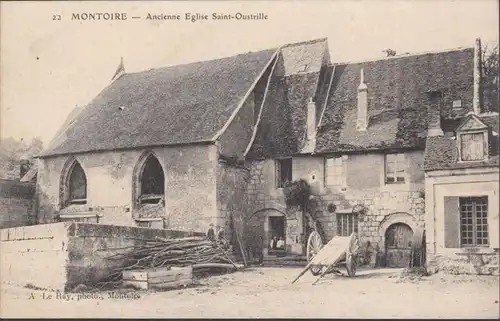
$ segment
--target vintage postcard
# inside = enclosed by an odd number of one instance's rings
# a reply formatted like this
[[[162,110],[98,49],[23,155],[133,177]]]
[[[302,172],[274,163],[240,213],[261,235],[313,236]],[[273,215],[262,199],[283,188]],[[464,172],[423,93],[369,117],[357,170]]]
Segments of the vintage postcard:
[[[416,1],[239,1],[1,1],[0,91],[0,313],[1,317],[90,318],[499,318],[500,221],[499,214],[499,2],[494,0]]]

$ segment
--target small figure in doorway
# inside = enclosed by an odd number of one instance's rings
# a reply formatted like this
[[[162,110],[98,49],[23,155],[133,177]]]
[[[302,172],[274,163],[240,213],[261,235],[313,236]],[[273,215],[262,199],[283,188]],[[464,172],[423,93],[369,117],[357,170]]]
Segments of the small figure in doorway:
[[[285,238],[281,237],[280,238],[277,242],[277,248],[280,249],[284,249],[285,243],[284,244],[284,239]]]
[[[277,248],[277,244],[278,240],[277,236],[273,236],[273,237],[270,244],[270,249],[275,249]]]

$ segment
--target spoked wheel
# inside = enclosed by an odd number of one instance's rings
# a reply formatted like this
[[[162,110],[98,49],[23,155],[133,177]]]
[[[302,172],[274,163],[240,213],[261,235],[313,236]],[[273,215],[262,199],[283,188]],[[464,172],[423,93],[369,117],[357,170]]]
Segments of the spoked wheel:
[[[349,255],[346,259],[346,267],[347,273],[349,277],[353,277],[356,273],[356,261],[353,255]]]
[[[314,231],[309,235],[309,236],[307,244],[307,261],[310,262],[318,253],[323,246],[323,243],[320,236],[318,232]],[[310,268],[311,273],[315,276],[319,275],[321,272],[323,267],[320,265],[312,265]]]
[[[359,247],[359,241],[356,233],[352,233],[350,237],[348,250],[347,248],[346,253],[346,267],[347,273],[349,277],[353,277],[356,273],[357,263],[356,257]]]

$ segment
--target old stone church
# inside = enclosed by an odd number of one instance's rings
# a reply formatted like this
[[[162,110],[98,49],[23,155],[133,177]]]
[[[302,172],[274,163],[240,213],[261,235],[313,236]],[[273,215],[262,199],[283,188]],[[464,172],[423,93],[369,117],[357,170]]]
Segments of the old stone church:
[[[52,143],[40,156],[37,182],[38,222],[79,221],[206,232],[209,224],[224,226],[228,236],[237,225],[252,257],[268,257],[272,238],[283,238],[285,255],[304,255],[306,227],[302,213],[285,205],[283,191],[284,183],[304,179],[312,186],[314,212],[328,239],[358,231],[363,241],[376,245],[385,256],[386,266],[407,265],[411,239],[416,230],[427,228],[428,252],[438,253],[445,243],[456,249],[466,245],[498,248],[498,147],[498,114],[486,113],[482,108],[480,85],[480,45],[441,52],[396,56],[373,61],[338,63],[330,61],[328,39],[319,39],[231,57],[127,74],[122,65],[110,84],[86,107],[72,113]],[[490,171],[496,186],[482,183],[470,196],[450,187],[442,189],[439,180],[460,184],[449,170],[454,168],[467,172],[468,167]],[[457,203],[456,210],[433,208],[426,202],[430,194],[446,203],[451,196]],[[460,225],[461,217],[464,225],[456,230],[444,229],[445,221]],[[457,130],[465,133],[482,135],[456,137]],[[426,186],[426,175],[432,175],[432,185]],[[462,160],[454,153],[457,142]],[[441,169],[448,170],[444,179]],[[476,124],[466,123],[471,117]]]

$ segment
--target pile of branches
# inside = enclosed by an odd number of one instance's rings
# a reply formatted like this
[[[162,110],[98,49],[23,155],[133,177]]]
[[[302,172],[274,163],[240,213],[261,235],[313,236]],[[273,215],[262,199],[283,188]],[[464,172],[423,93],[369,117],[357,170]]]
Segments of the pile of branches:
[[[157,237],[153,240],[149,240],[142,246],[129,248],[118,248],[114,250],[122,252],[106,258],[119,261],[122,267],[115,269],[115,272],[105,278],[107,283],[118,281],[121,277],[123,271],[174,266],[178,267],[209,264],[231,264],[236,268],[235,264],[230,258],[227,251],[220,246],[217,242],[210,241],[205,237],[196,237],[176,238],[168,239]]]

